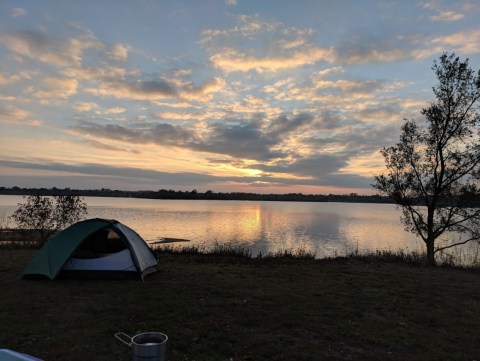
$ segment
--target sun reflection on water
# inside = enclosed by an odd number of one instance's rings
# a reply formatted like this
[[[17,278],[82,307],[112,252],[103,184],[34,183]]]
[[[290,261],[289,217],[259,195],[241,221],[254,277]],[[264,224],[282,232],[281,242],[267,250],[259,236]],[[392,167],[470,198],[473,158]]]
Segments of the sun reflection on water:
[[[399,220],[399,212],[394,205],[374,204],[324,203],[238,201],[161,200],[85,197],[90,217],[117,219],[134,229],[147,241],[153,241],[163,237],[189,239],[192,245],[211,247],[216,244],[230,244],[250,249],[253,255],[289,250],[301,249],[317,253],[318,257],[341,255],[356,249],[363,250],[389,249],[394,251],[407,248],[411,250],[421,246],[412,234],[405,232]],[[0,198],[0,211],[13,212],[17,203],[22,201],[22,197]]]

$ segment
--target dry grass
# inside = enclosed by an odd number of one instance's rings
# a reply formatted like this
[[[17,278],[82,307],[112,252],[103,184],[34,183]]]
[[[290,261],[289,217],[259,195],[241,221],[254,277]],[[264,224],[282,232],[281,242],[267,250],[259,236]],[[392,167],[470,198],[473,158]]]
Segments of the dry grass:
[[[394,261],[389,262],[372,259],[355,259],[313,260],[309,258],[280,257],[255,259],[232,254],[202,255],[195,251],[180,253],[165,251],[161,253],[159,271],[147,278],[145,282],[68,280],[44,281],[19,280],[15,278],[35,251],[0,249],[0,345],[47,360],[130,360],[129,350],[112,336],[115,332],[162,331],[169,335],[169,360],[474,360],[480,357],[480,271],[448,268],[431,268]]]

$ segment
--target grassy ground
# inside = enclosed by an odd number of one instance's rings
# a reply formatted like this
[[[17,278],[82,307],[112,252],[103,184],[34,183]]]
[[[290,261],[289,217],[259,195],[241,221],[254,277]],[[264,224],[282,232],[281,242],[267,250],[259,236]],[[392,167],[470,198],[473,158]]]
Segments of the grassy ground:
[[[147,277],[145,282],[129,281],[58,280],[54,281],[17,280],[17,276],[35,251],[4,249],[0,251],[0,348],[9,348],[47,360],[131,360],[129,349],[114,338],[114,333],[121,331],[132,335],[140,331],[162,331],[169,336],[169,360],[480,360],[480,271],[448,268],[431,268],[396,262],[377,261],[373,258],[322,260],[280,258],[260,259],[211,255],[162,253],[158,272]]]

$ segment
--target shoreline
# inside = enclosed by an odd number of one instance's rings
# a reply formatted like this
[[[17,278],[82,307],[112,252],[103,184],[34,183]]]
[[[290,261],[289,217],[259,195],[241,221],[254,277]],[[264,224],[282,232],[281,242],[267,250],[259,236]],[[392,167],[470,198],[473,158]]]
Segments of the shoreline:
[[[395,263],[429,268],[426,261],[425,252],[380,250],[360,252],[356,250],[350,251],[343,255],[317,257],[316,253],[302,248],[294,249],[285,249],[263,254],[253,255],[251,250],[245,247],[216,243],[211,247],[188,245],[189,240],[168,238],[166,242],[147,243],[152,250],[160,257],[167,255],[181,255],[204,257],[222,260],[232,260],[236,262],[254,263],[292,261],[308,261],[320,263],[325,262],[350,261],[372,263]],[[2,232],[0,232],[0,250],[38,251],[45,244],[37,241],[16,240],[12,241],[2,239]],[[452,257],[445,255],[437,260],[437,264],[432,268],[446,268],[462,270],[480,271],[480,259],[476,260],[470,264],[460,263]],[[179,247],[174,245],[180,240]]]

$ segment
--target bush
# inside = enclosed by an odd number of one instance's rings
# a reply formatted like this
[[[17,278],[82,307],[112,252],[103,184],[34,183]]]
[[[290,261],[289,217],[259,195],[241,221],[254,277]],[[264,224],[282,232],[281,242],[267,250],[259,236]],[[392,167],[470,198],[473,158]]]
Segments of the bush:
[[[71,195],[63,195],[51,197],[45,197],[37,195],[32,195],[27,197],[26,203],[18,203],[19,208],[13,213],[11,217],[16,223],[18,228],[37,231],[41,241],[44,242],[55,232],[68,226],[82,219],[87,215],[87,206],[82,197]]]

